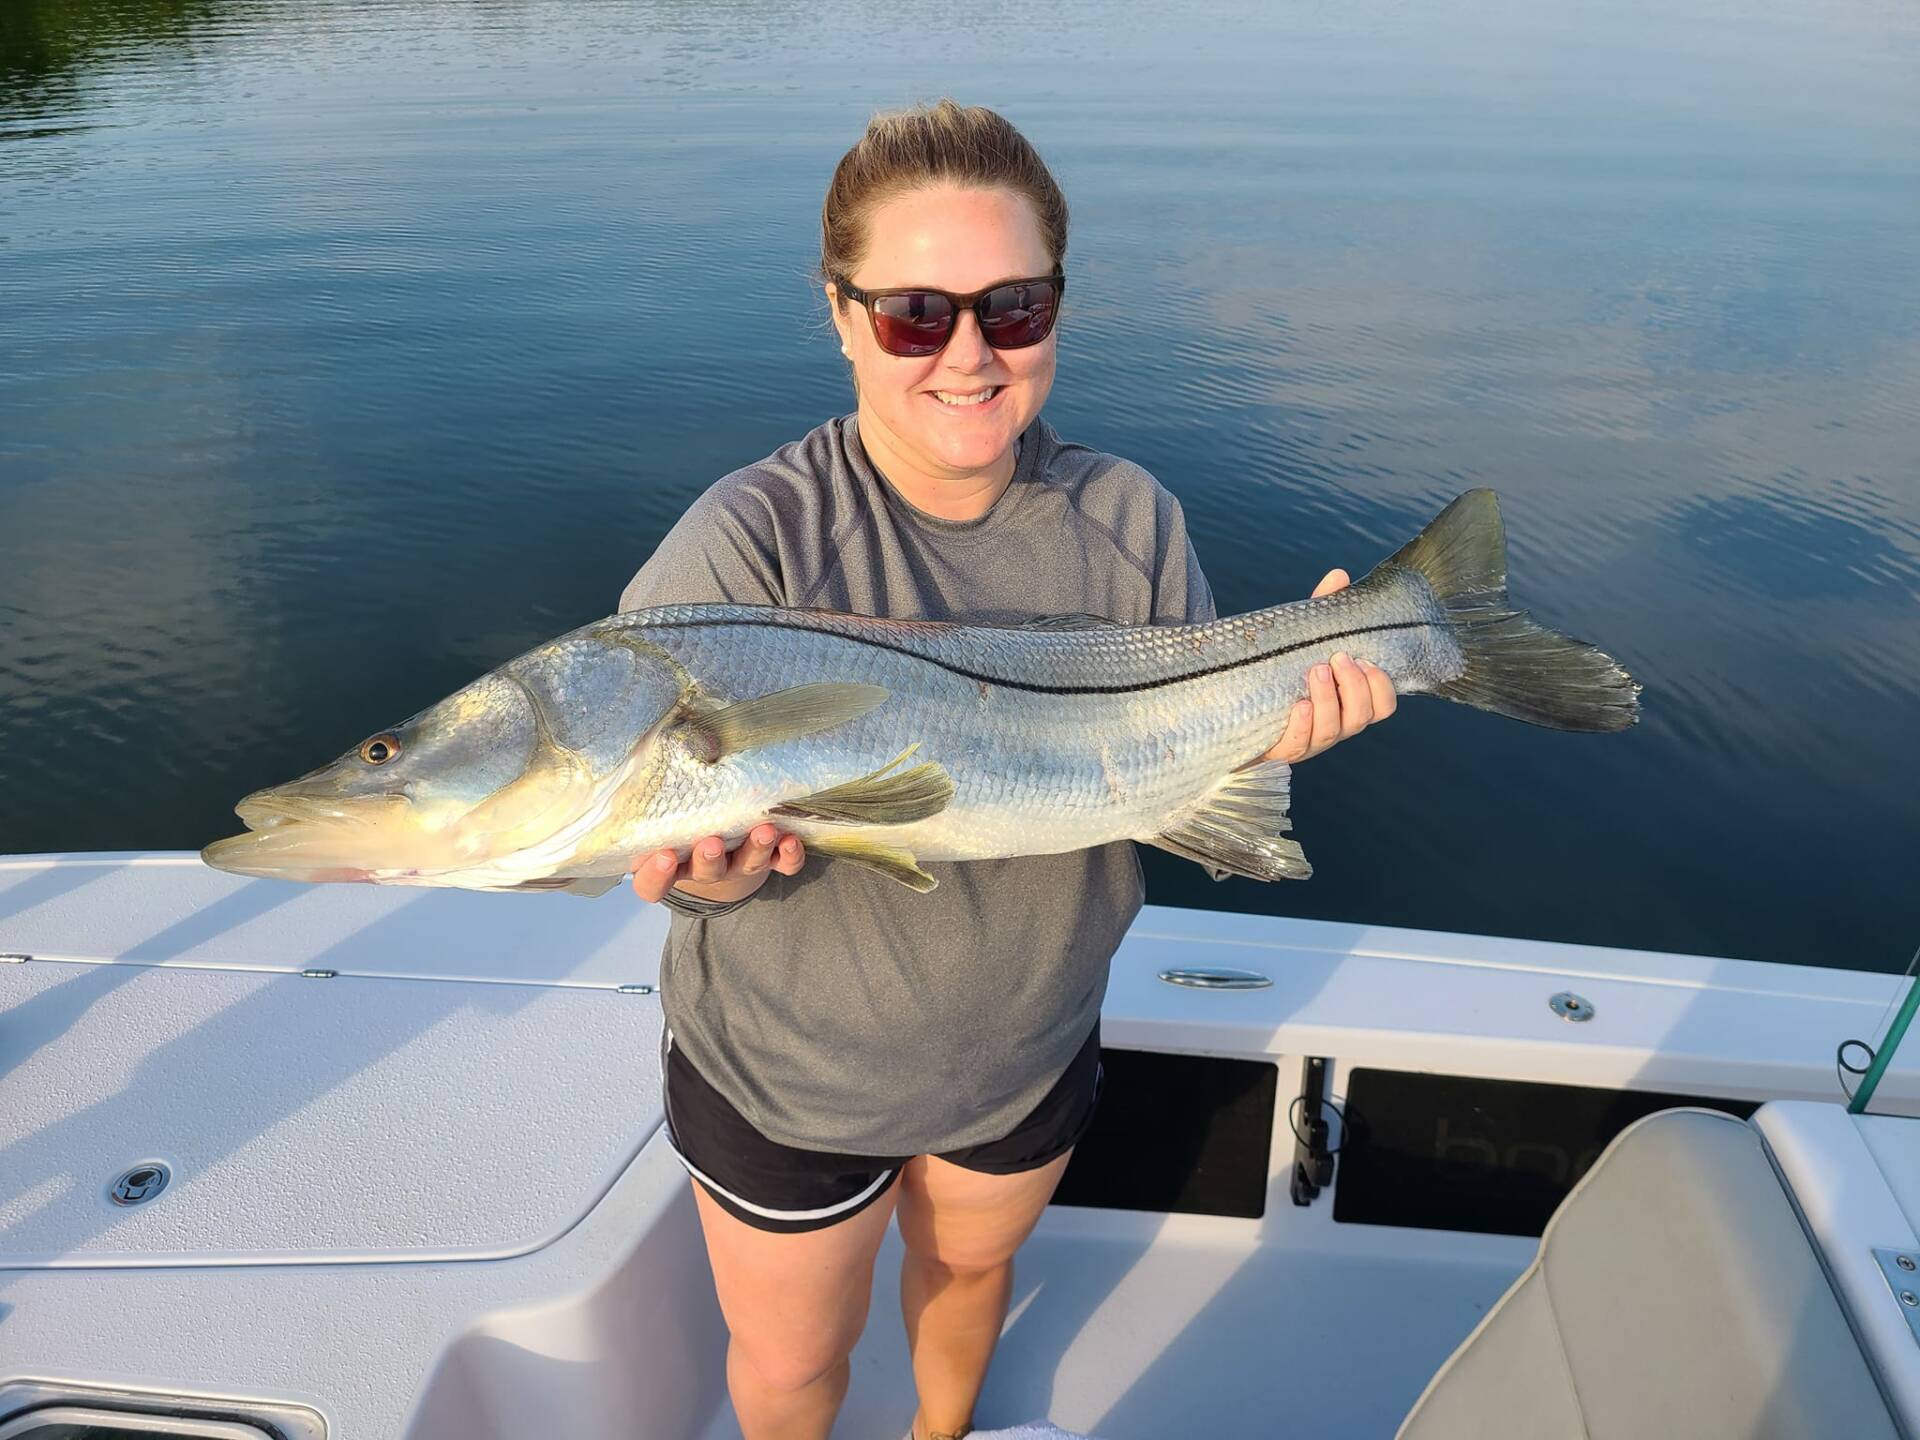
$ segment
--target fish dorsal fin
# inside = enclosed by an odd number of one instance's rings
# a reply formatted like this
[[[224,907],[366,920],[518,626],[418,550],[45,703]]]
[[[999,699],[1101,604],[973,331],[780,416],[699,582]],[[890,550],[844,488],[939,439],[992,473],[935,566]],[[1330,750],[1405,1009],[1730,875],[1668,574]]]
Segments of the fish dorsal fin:
[[[928,762],[891,774],[918,749],[917,742],[880,769],[862,777],[775,807],[773,816],[813,819],[836,823],[886,825],[910,823],[938,813],[946,807],[954,792],[954,783],[939,764]]]
[[[1284,836],[1292,827],[1287,813],[1290,788],[1290,767],[1281,761],[1264,761],[1232,772],[1167,830],[1144,841],[1204,865],[1217,881],[1231,874],[1264,881],[1307,878],[1313,871],[1298,843]]]
[[[938,881],[919,867],[916,857],[909,851],[863,835],[819,835],[805,841],[808,852],[847,861],[897,881],[919,893],[928,893],[937,887]]]
[[[1042,616],[1021,622],[1009,628],[1022,630],[1046,632],[1059,632],[1114,628],[1118,627],[1120,622],[1108,618],[1086,613],[1068,613],[1064,614]]]
[[[603,895],[627,878],[623,875],[578,877],[564,876],[549,876],[495,889],[505,892],[553,892],[592,897]]]
[[[690,737],[696,754],[715,762],[727,755],[803,737],[858,719],[881,705],[891,694],[885,687],[857,683],[823,682],[790,688],[688,717],[679,727]]]

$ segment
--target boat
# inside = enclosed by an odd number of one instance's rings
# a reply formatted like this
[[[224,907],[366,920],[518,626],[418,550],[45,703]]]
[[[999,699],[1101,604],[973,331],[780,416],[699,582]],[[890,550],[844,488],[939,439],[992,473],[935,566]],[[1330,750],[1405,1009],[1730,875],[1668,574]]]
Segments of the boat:
[[[1896,1054],[1867,1115],[1849,1112],[1834,1062],[1841,1041],[1874,1038],[1900,982],[1859,971],[1147,906],[1116,956],[1102,1017],[1106,1084],[1097,1121],[1017,1265],[1013,1305],[978,1414],[982,1433],[1032,1420],[1103,1440],[1205,1437],[1797,1437],[1916,1436],[1920,1422],[1920,1071]],[[617,894],[598,901],[240,879],[173,852],[0,858],[0,1440],[323,1440],[729,1440],[724,1336],[687,1180],[661,1129],[657,964],[665,916]],[[898,1236],[886,1242],[838,1436],[901,1436],[915,1407],[897,1303]]]

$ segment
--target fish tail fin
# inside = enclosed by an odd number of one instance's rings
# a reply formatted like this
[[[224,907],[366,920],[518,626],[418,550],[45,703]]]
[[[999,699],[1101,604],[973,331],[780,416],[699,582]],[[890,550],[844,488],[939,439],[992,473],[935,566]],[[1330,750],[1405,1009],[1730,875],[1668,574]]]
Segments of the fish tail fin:
[[[1505,533],[1494,491],[1476,488],[1457,497],[1424,530],[1359,584],[1389,583],[1396,571],[1421,576],[1445,612],[1466,664],[1462,675],[1435,687],[1432,693],[1537,725],[1571,731],[1603,732],[1623,730],[1637,721],[1640,685],[1610,656],[1592,646],[1540,626],[1508,600]]]

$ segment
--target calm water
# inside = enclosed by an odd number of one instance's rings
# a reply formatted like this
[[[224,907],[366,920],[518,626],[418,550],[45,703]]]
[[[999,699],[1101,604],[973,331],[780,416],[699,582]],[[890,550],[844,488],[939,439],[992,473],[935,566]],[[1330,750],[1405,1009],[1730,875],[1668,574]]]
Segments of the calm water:
[[[1181,496],[1223,612],[1302,595],[1328,566],[1367,567],[1469,484],[1502,492],[1516,593],[1547,621],[1606,644],[1647,683],[1645,723],[1623,738],[1553,735],[1431,701],[1301,769],[1294,811],[1316,878],[1269,889],[1150,856],[1154,898],[1177,903],[1872,968],[1899,968],[1920,935],[1920,810],[1911,751],[1920,727],[1920,17],[1907,0],[1797,5],[1689,0],[1585,6],[1296,5],[964,7],[966,23],[904,19],[891,4],[4,2],[0,42],[0,852],[196,846],[227,830],[239,794],[315,764],[542,638],[602,614],[675,516],[711,481],[852,404],[808,276],[825,178],[872,108],[949,92],[1004,109],[1053,162],[1074,208],[1073,295],[1049,417],[1067,436],[1138,459]]]

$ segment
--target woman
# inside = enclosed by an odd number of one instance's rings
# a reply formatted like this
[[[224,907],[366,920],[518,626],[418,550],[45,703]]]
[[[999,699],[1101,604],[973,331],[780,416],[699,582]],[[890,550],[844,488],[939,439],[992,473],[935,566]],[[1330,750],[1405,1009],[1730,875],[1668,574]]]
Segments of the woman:
[[[676,909],[662,969],[668,1133],[690,1174],[730,1339],[727,1382],[746,1440],[826,1437],[848,1386],[848,1358],[865,1323],[875,1250],[896,1211],[905,1243],[900,1294],[919,1399],[912,1440],[965,1435],[1008,1306],[1014,1252],[1037,1221],[1091,1116],[1098,1083],[1098,1017],[1111,955],[1142,902],[1139,862],[1129,842],[1062,855],[932,866],[940,887],[924,896],[849,865],[805,865],[800,841],[760,825],[730,856],[717,836],[700,842],[683,865],[668,851],[636,865],[635,891]],[[714,485],[683,517],[623,593],[622,609],[676,602],[766,603],[911,618],[1011,621],[1049,613],[1096,613],[1130,625],[1211,620],[1214,608],[1174,498],[1135,464],[1065,442],[1038,417],[1053,380],[1068,217],[1058,186],[1023,136],[994,112],[948,102],[877,119],[838,165],[823,207],[822,280],[859,407]],[[1395,696],[1384,673],[1344,657],[1318,671],[1270,754],[1302,760],[1392,712]],[[1315,593],[1348,583],[1336,570]]]

